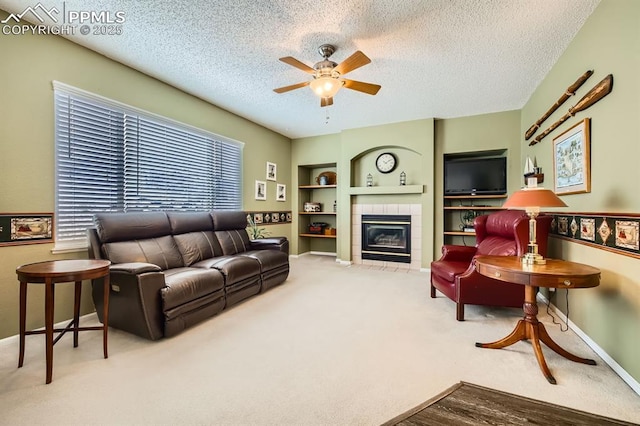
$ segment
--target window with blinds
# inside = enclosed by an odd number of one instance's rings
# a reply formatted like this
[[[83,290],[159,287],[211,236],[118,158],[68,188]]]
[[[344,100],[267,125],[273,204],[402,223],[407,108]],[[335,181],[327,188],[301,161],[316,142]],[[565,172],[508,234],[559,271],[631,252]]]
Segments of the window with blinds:
[[[241,179],[242,144],[187,125],[179,123],[58,83],[54,81],[55,115],[56,198],[56,249],[86,246],[86,229],[92,226],[93,213],[102,212],[116,212],[162,210],[183,211],[232,210],[242,208]]]

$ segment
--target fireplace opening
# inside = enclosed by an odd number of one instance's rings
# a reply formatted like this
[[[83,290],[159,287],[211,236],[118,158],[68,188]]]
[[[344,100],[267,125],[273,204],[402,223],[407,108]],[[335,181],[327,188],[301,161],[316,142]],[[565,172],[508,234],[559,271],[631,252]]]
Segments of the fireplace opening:
[[[362,259],[387,261],[405,263],[411,263],[411,216],[407,215],[362,215]]]

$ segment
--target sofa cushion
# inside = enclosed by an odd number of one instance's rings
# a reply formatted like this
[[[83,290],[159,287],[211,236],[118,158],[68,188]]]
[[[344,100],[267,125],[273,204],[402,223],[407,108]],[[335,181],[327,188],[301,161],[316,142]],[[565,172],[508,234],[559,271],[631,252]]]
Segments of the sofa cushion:
[[[171,234],[171,230],[168,218],[165,212],[138,212],[134,213],[99,213],[94,215],[93,219],[101,242],[104,243],[123,241],[140,240],[169,235]]]
[[[170,224],[171,230],[174,235],[200,231],[213,231],[213,223],[211,215],[209,212],[167,212],[167,216]]]
[[[278,268],[289,263],[288,258],[288,254],[284,252],[275,250],[253,250],[241,254],[244,256],[250,257],[255,259],[259,261],[262,273],[270,270]]]
[[[224,288],[224,279],[220,272],[214,269],[190,268],[183,267],[171,269],[165,271],[165,279],[166,287],[161,290],[163,305],[163,312],[220,290]]]
[[[213,219],[214,230],[219,231],[241,229],[246,229],[247,225],[247,213],[240,211],[215,211],[211,213],[212,221]]]
[[[201,231],[197,232],[191,232],[174,236],[175,241],[182,256],[185,265],[190,266],[197,262],[222,255],[222,250],[217,239],[212,231]]]
[[[247,233],[245,229],[235,230],[231,230],[215,231],[215,235],[219,242],[223,255],[228,256],[246,252],[251,246],[251,244]]]
[[[222,256],[220,257],[212,258],[197,262],[192,265],[193,267],[202,268],[213,268],[220,271],[225,277],[225,284],[228,286],[247,279],[260,276],[260,263],[255,259],[244,256]]]
[[[120,241],[103,244],[102,250],[106,258],[113,263],[125,263],[138,262],[151,263],[157,265],[163,270],[185,266],[180,252],[173,237],[169,235],[156,238],[126,241]]]

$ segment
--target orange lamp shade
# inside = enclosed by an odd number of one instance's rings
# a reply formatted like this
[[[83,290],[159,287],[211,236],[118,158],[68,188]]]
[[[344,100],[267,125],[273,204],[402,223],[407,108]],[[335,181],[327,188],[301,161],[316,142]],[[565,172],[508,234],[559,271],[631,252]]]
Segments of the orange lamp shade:
[[[504,208],[516,208],[539,207],[567,207],[567,205],[551,190],[535,187],[537,188],[525,188],[517,191],[512,194],[503,205]]]

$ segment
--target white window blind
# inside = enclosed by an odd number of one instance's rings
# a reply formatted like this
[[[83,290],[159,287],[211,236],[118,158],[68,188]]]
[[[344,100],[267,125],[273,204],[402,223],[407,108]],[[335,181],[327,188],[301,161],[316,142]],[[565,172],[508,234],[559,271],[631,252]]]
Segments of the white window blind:
[[[54,82],[56,163],[56,249],[86,246],[86,228],[93,226],[92,215],[98,212],[166,210],[197,211],[242,209],[241,175],[242,144],[228,140],[213,134]]]

